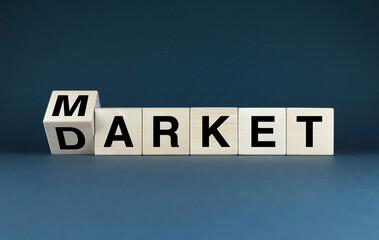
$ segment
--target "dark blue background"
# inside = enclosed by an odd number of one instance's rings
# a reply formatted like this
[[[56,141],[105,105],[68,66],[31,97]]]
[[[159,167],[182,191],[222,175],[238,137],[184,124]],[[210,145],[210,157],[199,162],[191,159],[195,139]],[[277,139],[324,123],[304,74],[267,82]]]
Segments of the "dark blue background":
[[[1,1],[0,6],[0,100],[2,107],[0,114],[0,239],[274,239],[378,239],[379,199],[379,147],[378,109],[379,95],[379,2],[373,1],[99,1]],[[98,90],[103,107],[202,106],[272,107],[335,107],[335,156],[320,157],[286,156],[139,156],[64,156],[50,155],[42,120],[52,90]]]
[[[379,4],[375,1],[151,1],[3,1],[0,6],[0,77],[2,84],[0,98],[3,107],[0,113],[1,151],[49,152],[42,124],[43,115],[52,90],[99,90],[101,103],[103,107],[152,106],[204,106],[269,107],[273,106],[292,107],[335,107],[335,138],[336,153],[347,151],[375,151],[379,145],[378,110],[379,94]]]

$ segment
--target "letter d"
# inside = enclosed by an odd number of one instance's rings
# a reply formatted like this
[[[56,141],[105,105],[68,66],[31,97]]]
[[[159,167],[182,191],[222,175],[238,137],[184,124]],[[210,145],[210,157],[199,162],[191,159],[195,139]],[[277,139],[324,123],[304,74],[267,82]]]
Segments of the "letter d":
[[[59,146],[61,150],[77,150],[82,148],[85,144],[85,139],[84,135],[79,129],[71,127],[55,127],[56,131],[58,140]],[[77,137],[77,143],[73,145],[67,145],[64,135],[64,132],[73,132]]]

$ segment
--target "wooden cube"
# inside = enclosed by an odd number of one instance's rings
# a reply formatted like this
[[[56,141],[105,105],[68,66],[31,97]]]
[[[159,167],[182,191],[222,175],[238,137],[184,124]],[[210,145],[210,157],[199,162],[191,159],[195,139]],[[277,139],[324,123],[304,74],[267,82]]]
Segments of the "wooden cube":
[[[334,155],[334,109],[330,108],[287,108],[287,155]]]
[[[99,108],[95,110],[95,126],[96,131],[95,136],[95,155],[142,155],[142,108]]]
[[[53,91],[50,98],[43,122],[50,148],[52,154],[94,154],[94,130],[95,108],[100,107],[99,97],[97,91]]]
[[[143,155],[189,155],[189,108],[143,108]]]
[[[237,155],[238,150],[237,143],[237,108],[191,108],[191,155]]]
[[[239,131],[239,155],[286,155],[286,108],[238,108],[238,119],[239,123],[238,127]]]

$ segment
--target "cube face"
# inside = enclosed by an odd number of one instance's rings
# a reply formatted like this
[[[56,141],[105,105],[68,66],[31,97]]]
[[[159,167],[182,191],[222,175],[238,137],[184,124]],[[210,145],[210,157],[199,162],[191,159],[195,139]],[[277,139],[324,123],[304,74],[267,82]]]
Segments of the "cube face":
[[[191,155],[237,155],[238,150],[237,143],[238,145],[237,132],[237,108],[191,108]]]
[[[334,155],[334,109],[330,108],[287,108],[287,155]]]
[[[142,155],[142,108],[99,108],[95,110],[95,127],[96,131],[95,136],[95,155]]]
[[[286,108],[239,108],[238,111],[239,151],[239,155],[286,155]]]
[[[94,132],[93,125],[90,123],[82,122],[78,123],[62,122],[48,122],[44,124],[45,131],[48,139],[50,149],[52,154],[94,154],[94,138],[93,140]]]
[[[190,112],[189,108],[143,108],[143,155],[189,155],[189,116]]]
[[[50,98],[45,114],[44,118],[44,122],[88,122],[93,121],[94,117],[94,112],[95,108],[100,108],[100,103],[98,93],[97,91],[53,91]]]
[[[43,120],[45,130],[48,140],[50,149],[52,154],[94,154],[94,114],[95,108],[100,107],[99,97],[97,91],[53,91]]]

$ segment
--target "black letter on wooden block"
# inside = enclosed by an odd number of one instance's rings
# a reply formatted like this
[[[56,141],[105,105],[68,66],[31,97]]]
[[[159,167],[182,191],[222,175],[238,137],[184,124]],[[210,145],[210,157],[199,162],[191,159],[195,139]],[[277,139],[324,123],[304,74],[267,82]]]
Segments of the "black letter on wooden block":
[[[322,122],[322,116],[297,116],[297,122],[306,122],[306,147],[313,147],[313,122]]]
[[[160,136],[162,135],[166,135],[170,136],[171,140],[171,147],[179,147],[178,142],[178,137],[176,133],[174,132],[178,129],[179,125],[177,119],[171,116],[154,116],[153,119],[153,146],[156,147],[160,147]],[[165,130],[160,129],[160,123],[163,122],[170,122],[171,124],[171,128],[169,129],[163,129]]]
[[[258,141],[258,134],[272,134],[274,129],[270,128],[258,128],[258,123],[261,122],[274,122],[276,117],[272,116],[252,116],[251,119],[251,126],[252,130],[251,134],[252,134],[251,146],[254,147],[275,147],[275,141]]]
[[[220,145],[222,147],[230,147],[229,145],[217,129],[229,116],[223,116],[219,117],[215,123],[210,127],[209,126],[209,116],[203,116],[202,119],[203,122],[202,127],[202,146],[205,147],[209,147],[209,139],[210,135],[213,135]]]
[[[61,150],[76,150],[82,148],[85,144],[85,138],[83,134],[79,129],[71,127],[56,127],[56,131],[59,145]],[[70,131],[76,134],[78,139],[78,141],[76,144],[72,145],[67,145],[64,137],[64,133],[62,133],[66,131]]]
[[[132,142],[124,120],[122,116],[115,116],[114,118],[105,143],[104,147],[111,147],[114,140],[115,141],[124,141],[126,147],[133,147],[133,143]],[[121,134],[122,135],[116,135],[116,132],[118,127],[120,128]]]
[[[64,116],[72,116],[79,104],[80,104],[78,115],[79,116],[84,116],[85,114],[86,109],[88,100],[88,95],[79,95],[78,97],[71,108],[72,109],[69,108],[68,95],[59,95],[58,97],[57,95],[57,100],[54,108],[52,116],[59,116],[59,115],[62,105],[64,105]]]

